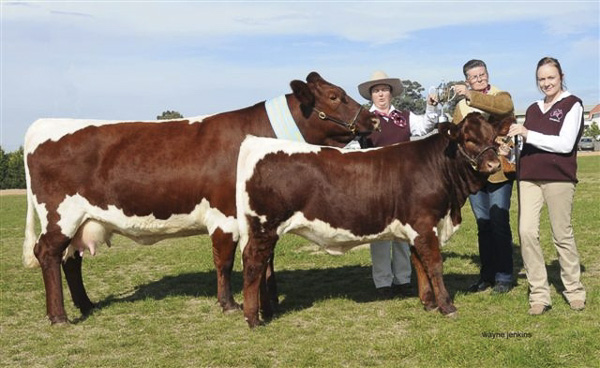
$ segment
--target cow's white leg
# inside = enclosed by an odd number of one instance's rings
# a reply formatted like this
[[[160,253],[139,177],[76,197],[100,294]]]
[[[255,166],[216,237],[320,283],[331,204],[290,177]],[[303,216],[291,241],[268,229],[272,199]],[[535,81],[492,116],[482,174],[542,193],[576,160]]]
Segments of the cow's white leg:
[[[233,239],[232,234],[223,232],[219,227],[211,236],[213,247],[213,259],[217,274],[217,299],[224,313],[240,310],[240,305],[234,301],[231,288],[231,278],[237,244]]]
[[[63,323],[68,322],[64,306],[64,299],[62,289],[62,283],[60,267],[63,254],[71,239],[62,234],[57,230],[41,235],[34,248],[34,253],[40,264],[42,271],[46,295],[46,299],[47,315],[52,324]]]

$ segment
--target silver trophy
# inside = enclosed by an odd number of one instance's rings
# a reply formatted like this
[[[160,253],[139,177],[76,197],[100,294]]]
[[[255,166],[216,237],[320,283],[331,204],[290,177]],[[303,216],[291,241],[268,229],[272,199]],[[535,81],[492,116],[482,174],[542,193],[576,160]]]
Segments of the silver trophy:
[[[449,121],[448,117],[446,113],[446,108],[450,101],[451,101],[456,97],[456,93],[453,84],[452,86],[446,83],[443,79],[442,81],[437,87],[433,86],[429,88],[429,94],[433,96],[440,105],[441,112],[440,113],[439,122],[447,122]]]

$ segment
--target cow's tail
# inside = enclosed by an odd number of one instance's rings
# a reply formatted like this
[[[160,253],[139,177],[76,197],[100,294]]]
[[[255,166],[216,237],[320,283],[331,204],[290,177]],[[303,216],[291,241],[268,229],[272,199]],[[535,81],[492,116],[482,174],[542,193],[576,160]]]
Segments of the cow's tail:
[[[23,256],[22,260],[25,267],[30,268],[38,267],[39,263],[34,253],[34,249],[37,239],[35,231],[35,211],[33,194],[31,188],[31,183],[27,161],[27,150],[24,153],[24,163],[26,178],[26,190],[27,208],[25,228],[25,237],[23,245]]]

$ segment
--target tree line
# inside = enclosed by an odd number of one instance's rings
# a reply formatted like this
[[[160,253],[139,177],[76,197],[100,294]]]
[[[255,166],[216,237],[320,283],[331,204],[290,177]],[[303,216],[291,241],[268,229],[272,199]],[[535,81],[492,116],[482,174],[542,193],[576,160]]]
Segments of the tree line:
[[[23,158],[23,147],[20,147],[17,151],[6,153],[0,145],[0,189],[22,189],[26,188],[24,163]]]

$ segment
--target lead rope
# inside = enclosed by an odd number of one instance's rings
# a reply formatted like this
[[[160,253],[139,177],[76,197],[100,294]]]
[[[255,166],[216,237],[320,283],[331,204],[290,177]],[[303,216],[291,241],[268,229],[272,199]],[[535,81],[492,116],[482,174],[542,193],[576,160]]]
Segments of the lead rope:
[[[514,136],[515,142],[514,146],[515,152],[515,169],[517,189],[517,228],[519,241],[519,245],[521,248],[522,244],[520,233],[520,220],[521,216],[520,185],[520,157],[519,136],[517,135]]]

